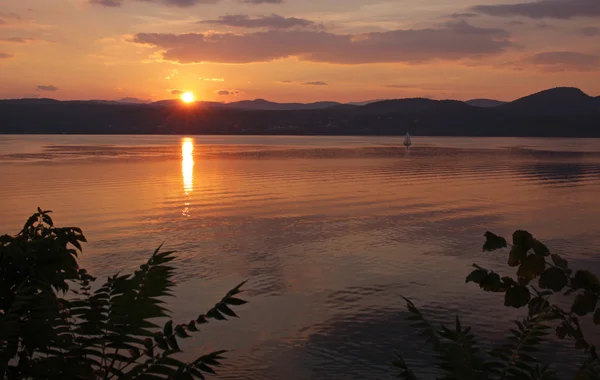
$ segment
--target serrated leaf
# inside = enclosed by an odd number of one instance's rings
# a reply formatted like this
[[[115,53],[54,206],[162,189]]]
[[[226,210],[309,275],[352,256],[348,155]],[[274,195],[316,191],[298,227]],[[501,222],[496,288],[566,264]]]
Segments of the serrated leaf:
[[[193,320],[189,322],[186,327],[190,331],[196,332],[200,330],[196,327],[196,321]]]
[[[174,321],[170,320],[169,321],[165,323],[163,331],[163,333],[167,338],[173,335],[173,322]]]
[[[205,315],[201,314],[203,315],[199,315],[196,321],[196,323],[200,324],[204,324],[208,323],[208,320],[207,320]]]
[[[595,275],[589,271],[585,270],[578,270],[575,275],[571,282],[571,287],[576,290],[581,289],[588,289],[598,291],[600,287],[600,283],[596,275]]]
[[[167,342],[170,348],[174,351],[179,352],[180,350],[177,340],[174,334],[167,339]]]
[[[159,348],[162,350],[168,350],[169,348],[168,344],[165,338],[162,333],[155,333],[154,336],[154,340]]]
[[[559,268],[551,267],[546,270],[542,275],[539,280],[539,284],[540,288],[545,289],[550,289],[556,292],[560,291],[566,286],[568,282],[568,278],[565,272]]]
[[[247,301],[244,301],[244,300],[232,297],[229,297],[224,300],[225,303],[229,305],[235,306],[239,306],[243,305],[247,303]]]
[[[560,268],[564,269],[568,268],[568,264],[567,260],[563,259],[562,257],[557,254],[553,254],[552,253],[551,258],[554,264]]]
[[[501,290],[502,284],[502,282],[499,275],[495,273],[489,273],[487,276],[480,281],[480,287],[485,291],[495,292]]]
[[[513,245],[519,246],[523,248],[527,251],[532,248],[533,248],[534,241],[533,237],[529,232],[522,230],[518,230],[513,233]]]
[[[533,239],[533,249],[536,255],[544,256],[549,256],[550,252],[548,248],[542,243],[538,240],[537,239]]]
[[[465,282],[467,283],[472,282],[474,282],[478,284],[488,275],[488,271],[483,269],[476,269],[468,275]]]
[[[509,254],[508,265],[512,267],[515,267],[520,265],[522,261],[526,258],[527,254],[527,250],[524,248],[520,246],[514,245],[516,246],[513,246]]]
[[[531,280],[542,274],[545,268],[545,262],[543,256],[534,255],[530,255],[525,257],[521,260],[521,264],[516,274],[521,278],[528,280]]]
[[[225,303],[221,302],[216,305],[216,308],[222,313],[228,316],[233,317],[238,317],[236,313],[228,307]]]
[[[175,328],[175,333],[178,337],[183,338],[187,338],[191,336],[188,334],[187,333],[183,327],[183,325],[177,325]]]
[[[597,301],[597,297],[592,291],[586,290],[583,294],[577,295],[573,304],[571,308],[571,311],[580,316],[583,316],[594,311],[596,307]]]
[[[226,318],[218,311],[216,307],[214,308],[213,308],[207,312],[206,317],[211,318],[218,320],[226,320]]]
[[[512,287],[508,289],[505,295],[505,306],[508,306],[518,308],[522,307],[528,304],[530,300],[531,296],[528,288],[524,286],[517,285]]]
[[[207,373],[216,374],[216,373],[212,368],[205,364],[200,362],[195,365],[196,368],[202,371]]]
[[[507,243],[505,239],[502,237],[496,235],[491,232],[487,231],[484,235],[486,239],[486,240],[483,246],[483,251],[492,251],[500,249],[507,247]]]

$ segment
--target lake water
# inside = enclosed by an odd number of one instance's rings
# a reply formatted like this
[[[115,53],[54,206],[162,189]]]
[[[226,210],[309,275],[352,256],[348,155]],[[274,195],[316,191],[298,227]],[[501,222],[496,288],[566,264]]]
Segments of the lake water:
[[[53,210],[56,224],[81,226],[90,243],[85,246],[82,264],[94,274],[105,275],[137,268],[160,243],[179,252],[176,298],[171,299],[175,321],[189,320],[206,311],[234,285],[248,278],[246,298],[251,302],[238,309],[241,319],[225,323],[211,323],[199,336],[186,342],[193,355],[214,348],[233,350],[219,374],[226,379],[394,379],[395,373],[389,364],[394,349],[407,355],[409,364],[430,375],[422,343],[407,326],[403,295],[411,298],[432,321],[452,321],[457,313],[487,342],[500,342],[508,326],[507,318],[524,314],[502,307],[502,296],[484,293],[463,281],[474,263],[505,273],[507,253],[482,254],[483,233],[488,230],[508,236],[516,229],[527,229],[576,267],[600,271],[600,140],[581,139],[414,138],[410,152],[401,147],[402,138],[376,137],[86,136],[0,136],[0,232],[15,234],[37,206]],[[562,363],[570,362],[567,349],[553,347],[552,357]]]

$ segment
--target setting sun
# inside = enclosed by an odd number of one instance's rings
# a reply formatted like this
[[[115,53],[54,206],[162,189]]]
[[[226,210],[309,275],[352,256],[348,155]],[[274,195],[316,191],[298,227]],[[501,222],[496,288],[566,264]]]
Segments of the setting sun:
[[[181,95],[181,100],[186,103],[190,103],[194,101],[195,100],[194,95],[190,92],[186,92]]]

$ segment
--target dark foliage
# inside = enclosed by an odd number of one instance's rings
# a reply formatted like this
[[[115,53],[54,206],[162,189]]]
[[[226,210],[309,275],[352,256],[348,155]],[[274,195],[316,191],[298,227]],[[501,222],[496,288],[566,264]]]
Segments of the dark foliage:
[[[588,355],[578,372],[573,375],[574,380],[600,380],[600,363],[595,347],[586,340],[580,324],[580,317],[592,316],[595,325],[600,324],[600,310],[597,306],[600,295],[600,282],[594,274],[585,270],[572,271],[566,260],[557,254],[552,254],[548,248],[525,230],[513,233],[511,245],[505,239],[490,232],[485,233],[484,251],[490,252],[509,247],[507,264],[517,269],[516,277],[502,277],[493,271],[474,265],[475,269],[466,277],[466,282],[474,282],[487,292],[504,293],[504,306],[518,308],[527,308],[525,319],[515,321],[515,328],[511,329],[505,344],[488,350],[478,347],[477,342],[469,327],[463,328],[457,316],[454,329],[442,325],[440,329],[433,328],[411,301],[407,299],[408,319],[412,324],[431,345],[438,358],[438,367],[443,374],[442,379],[451,380],[473,379],[478,380],[525,380],[558,379],[550,364],[543,364],[538,358],[541,343],[553,333],[562,340],[569,339],[576,349],[583,351]],[[400,369],[398,378],[414,380],[418,378],[407,366],[405,361],[398,355],[393,364]],[[560,294],[571,297],[571,307],[566,310],[553,303],[553,296]]]
[[[164,297],[170,296],[173,286],[172,278],[174,269],[170,264],[175,259],[174,252],[163,252],[159,247],[145,264],[132,274],[116,274],[99,286],[95,286],[96,279],[78,266],[76,258],[86,240],[79,228],[55,228],[48,211],[37,210],[17,236],[1,236],[0,242],[0,371],[4,379],[204,379],[205,374],[213,374],[223,359],[224,351],[208,353],[190,362],[180,361],[177,354],[181,352],[179,341],[199,331],[198,325],[237,316],[232,307],[246,304],[238,295],[244,282],[231,290],[212,308],[192,321],[176,324],[170,319],[160,327],[158,320],[168,319],[169,311],[164,302]]]

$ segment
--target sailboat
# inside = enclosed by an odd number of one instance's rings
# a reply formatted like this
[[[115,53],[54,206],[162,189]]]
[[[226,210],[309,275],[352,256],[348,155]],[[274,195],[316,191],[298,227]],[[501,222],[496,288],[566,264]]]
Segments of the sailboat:
[[[412,143],[411,142],[411,138],[409,134],[410,133],[407,133],[404,140],[403,144],[406,148],[410,147]]]

